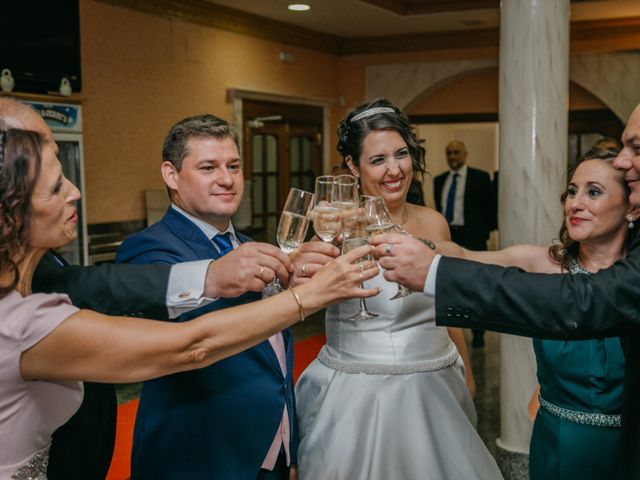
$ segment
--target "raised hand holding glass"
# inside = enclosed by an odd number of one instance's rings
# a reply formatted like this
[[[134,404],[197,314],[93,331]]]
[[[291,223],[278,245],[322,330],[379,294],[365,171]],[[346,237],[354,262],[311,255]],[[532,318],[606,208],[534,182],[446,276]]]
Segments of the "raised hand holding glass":
[[[281,214],[277,231],[277,242],[283,252],[289,254],[302,245],[306,236],[310,220],[310,213],[313,203],[314,195],[309,192],[295,188],[291,188]],[[262,291],[262,296],[266,298],[282,291],[279,281],[277,277]]]
[[[363,207],[367,225],[366,229],[370,237],[384,233],[399,233],[407,235],[409,234],[399,226],[394,224],[383,198],[378,196],[363,196]],[[409,289],[397,283],[398,290],[394,296],[389,299],[393,300],[407,296],[413,293]]]

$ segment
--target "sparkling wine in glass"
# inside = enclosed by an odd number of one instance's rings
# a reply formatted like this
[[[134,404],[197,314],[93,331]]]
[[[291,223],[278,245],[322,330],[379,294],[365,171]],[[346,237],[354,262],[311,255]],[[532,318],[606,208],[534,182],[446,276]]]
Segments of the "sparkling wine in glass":
[[[343,240],[342,247],[342,253],[344,254],[361,246],[368,245],[368,241],[366,229],[366,219],[361,215],[354,215],[353,223],[355,224],[351,236]],[[374,318],[378,316],[378,314],[369,311],[366,306],[365,299],[360,297],[359,302],[359,311],[348,319],[353,320],[364,320]],[[372,255],[367,255],[364,257],[360,258],[360,262],[372,260]]]
[[[291,253],[303,243],[309,226],[310,218],[306,216],[287,211],[283,211],[279,221],[277,233],[277,242],[283,252],[287,254]]]
[[[310,220],[310,213],[313,202],[314,195],[309,192],[291,187],[279,221],[276,240],[281,249],[284,253],[289,254],[297,248],[301,246],[306,236]],[[262,293],[264,299],[282,291],[283,290],[276,276],[270,284],[266,286]]]
[[[359,203],[358,181],[353,175],[340,175],[335,177],[335,182],[332,202],[334,206],[340,209],[342,220],[341,231],[343,239],[351,237],[356,223],[357,208]]]
[[[341,227],[341,211],[333,204],[332,199],[334,190],[335,180],[335,176],[321,176],[316,179],[315,186],[315,196],[314,205],[312,213],[313,223],[315,233],[325,242],[330,242],[340,233]]]
[[[367,225],[366,230],[370,237],[384,233],[399,233],[408,235],[404,230],[394,223],[382,197],[378,196],[363,196],[363,207]],[[397,283],[398,290],[395,295],[390,298],[390,300],[398,299],[409,295],[413,292],[407,288]]]

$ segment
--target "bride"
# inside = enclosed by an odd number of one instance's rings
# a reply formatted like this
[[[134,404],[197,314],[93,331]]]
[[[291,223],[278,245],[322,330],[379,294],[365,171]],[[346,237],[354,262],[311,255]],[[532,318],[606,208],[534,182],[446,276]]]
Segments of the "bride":
[[[369,310],[378,314],[377,318],[359,321],[348,320],[358,310],[358,301],[348,301],[328,308],[326,318],[327,342],[316,359],[300,377],[296,389],[300,442],[298,453],[298,471],[300,480],[333,479],[502,479],[495,462],[475,430],[476,414],[470,390],[475,389],[461,330],[437,327],[434,322],[435,302],[419,293],[391,301],[398,285],[385,281],[381,273],[366,283],[367,288],[380,287],[383,292],[366,302]],[[416,237],[446,240],[450,238],[447,222],[435,210],[406,203],[406,195],[415,172],[423,172],[425,151],[413,132],[406,116],[386,99],[358,106],[340,123],[338,149],[352,174],[358,177],[364,194],[383,197],[395,223]]]

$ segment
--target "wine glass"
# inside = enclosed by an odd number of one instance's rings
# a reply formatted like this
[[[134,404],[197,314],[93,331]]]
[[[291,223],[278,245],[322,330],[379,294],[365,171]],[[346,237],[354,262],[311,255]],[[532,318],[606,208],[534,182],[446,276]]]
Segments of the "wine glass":
[[[407,232],[397,225],[393,223],[391,216],[382,197],[378,196],[363,196],[363,205],[364,213],[367,223],[367,231],[370,237],[384,233],[401,233],[407,235]],[[390,300],[393,300],[407,296],[413,293],[409,289],[397,283],[398,289],[396,293]]]
[[[310,220],[310,212],[313,204],[314,194],[306,191],[295,188],[291,188],[281,214],[278,226],[276,240],[281,249],[284,253],[289,254],[302,245],[306,236]],[[276,276],[273,281],[265,287],[262,293],[263,298],[269,297],[282,291],[282,288]]]
[[[352,217],[352,222],[353,226],[350,237],[344,239],[342,245],[342,255],[361,246],[368,245],[368,241],[366,227],[367,226],[366,219],[363,215],[356,213]],[[379,315],[371,312],[367,309],[364,297],[359,299],[359,311],[348,319],[353,320],[364,320],[374,318]],[[367,255],[359,260],[361,262],[373,259],[371,255]]]
[[[355,225],[355,219],[359,202],[358,179],[351,175],[340,175],[335,177],[332,202],[334,206],[340,209],[342,217],[342,234],[343,240],[352,236]]]
[[[316,179],[315,186],[315,199],[312,213],[314,232],[325,242],[330,242],[340,233],[341,225],[341,213],[340,209],[333,205],[333,197],[335,181],[335,177],[330,175],[328,176],[321,176]]]

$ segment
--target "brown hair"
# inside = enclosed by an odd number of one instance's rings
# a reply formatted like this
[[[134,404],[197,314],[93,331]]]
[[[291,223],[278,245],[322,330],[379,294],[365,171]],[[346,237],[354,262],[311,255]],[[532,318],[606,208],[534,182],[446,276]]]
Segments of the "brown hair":
[[[180,121],[173,126],[167,135],[164,142],[162,152],[162,159],[169,162],[180,172],[183,160],[189,153],[188,141],[192,138],[213,138],[222,139],[231,138],[239,149],[239,142],[238,135],[230,124],[226,121],[210,114],[203,114],[195,116],[188,117]]]
[[[37,132],[16,129],[0,130],[0,273],[10,272],[14,278],[6,285],[0,285],[0,299],[15,288],[19,280],[18,265],[22,258],[15,256],[20,254],[28,238],[31,213],[31,195],[40,171],[41,161],[40,153],[43,139]]]
[[[407,145],[412,161],[414,178],[419,179],[426,173],[426,165],[425,161],[426,151],[422,145],[425,141],[418,139],[408,117],[396,106],[386,99],[380,99],[361,104],[348,114],[346,118],[338,124],[338,140],[337,149],[343,158],[342,166],[346,168],[346,157],[350,156],[354,165],[358,166],[363,142],[365,138],[370,132],[380,130],[394,130],[399,133]],[[359,119],[353,119],[368,110],[377,108],[394,110],[393,112],[383,111],[369,115]]]
[[[579,242],[572,240],[569,235],[565,220],[563,220],[557,239],[549,248],[548,253],[550,258],[566,270],[569,263],[573,260],[577,261],[579,257]],[[564,203],[568,194],[568,186],[579,165],[588,160],[601,160],[609,164],[615,159],[618,153],[617,149],[601,149],[597,147],[593,147],[582,156],[578,162],[567,171],[567,187],[560,197],[561,204]],[[629,198],[630,192],[628,184],[624,181],[624,176],[622,173],[615,178],[623,188],[623,194],[627,202]],[[625,243],[625,247],[629,246],[631,242],[635,237],[636,233],[635,229],[628,231],[627,237]]]

